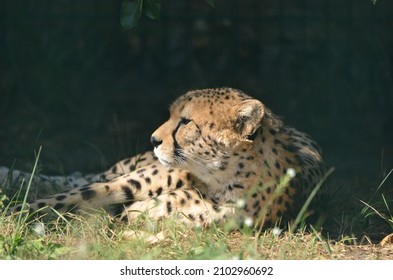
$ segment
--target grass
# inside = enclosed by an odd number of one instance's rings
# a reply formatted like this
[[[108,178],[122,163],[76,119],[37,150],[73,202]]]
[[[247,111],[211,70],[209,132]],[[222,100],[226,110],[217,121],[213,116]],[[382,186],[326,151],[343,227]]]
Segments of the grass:
[[[8,216],[3,212],[0,216],[0,259],[281,259],[390,259],[393,254],[393,248],[388,246],[383,248],[373,244],[363,245],[357,244],[357,239],[349,237],[342,237],[338,240],[331,240],[310,226],[307,231],[303,228],[280,232],[275,229],[260,231],[256,236],[250,228],[234,231],[225,231],[226,225],[215,225],[208,229],[196,228],[191,228],[170,219],[157,222],[150,220],[147,215],[141,215],[139,219],[130,224],[125,224],[109,216],[103,211],[98,211],[85,215],[57,214],[58,218],[45,223],[27,214],[16,214]],[[27,183],[27,191],[23,198],[23,204],[25,205],[28,192],[32,180]],[[40,152],[38,152],[33,170],[34,174]],[[5,201],[5,196],[0,194],[1,203]]]
[[[111,219],[104,213],[97,213],[91,216],[83,216],[73,217],[68,223],[60,219],[43,224],[35,220],[23,223],[22,227],[17,227],[16,216],[2,217],[0,223],[0,259],[149,259],[290,259],[391,259],[393,248],[381,248],[375,245],[353,245],[348,245],[348,238],[340,241],[332,241],[323,237],[317,232],[298,231],[294,233],[286,232],[278,236],[271,230],[265,231],[258,237],[240,231],[226,232],[216,228],[204,229],[192,229],[181,224],[169,220],[156,224],[143,217],[131,225],[125,225]]]
[[[361,212],[365,219],[371,219],[376,217],[390,228],[391,231],[393,231],[393,200],[384,194],[382,190],[386,181],[393,172],[393,169],[391,169],[386,176],[385,176],[375,192],[371,197],[369,202],[367,202],[360,200],[364,207]],[[379,194],[379,196],[375,199],[375,194]]]
[[[141,217],[135,224],[125,225],[111,219],[105,213],[98,213],[93,216],[79,216],[66,223],[61,219],[44,224],[35,220],[24,223],[22,227],[17,227],[17,217],[2,217],[0,232],[1,239],[0,259],[7,259],[243,259],[256,258],[303,259],[326,258],[329,253],[329,245],[320,239],[317,233],[313,234],[285,234],[279,237],[270,231],[264,232],[257,240],[252,235],[239,232],[225,232],[213,227],[209,229],[192,229],[173,221],[167,220],[157,224],[150,221],[145,217]]]

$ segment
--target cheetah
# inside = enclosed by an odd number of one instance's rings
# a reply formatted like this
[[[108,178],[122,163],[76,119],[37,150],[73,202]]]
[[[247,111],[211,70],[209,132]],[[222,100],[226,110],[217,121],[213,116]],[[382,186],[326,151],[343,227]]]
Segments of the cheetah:
[[[261,102],[237,89],[229,88],[215,88],[189,91],[176,100],[170,106],[170,118],[152,133],[150,141],[155,149],[118,162],[107,171],[97,175],[58,177],[54,177],[55,182],[67,188],[63,192],[28,203],[29,210],[41,213],[49,212],[53,209],[64,212],[104,208],[123,221],[131,222],[143,213],[156,220],[172,217],[187,224],[205,227],[231,219],[239,221],[251,221],[254,225],[267,226],[283,220],[288,221],[294,218],[313,188],[321,180],[324,170],[320,147],[307,135],[293,128],[288,127]],[[41,183],[45,183],[54,178],[43,176],[36,178]],[[10,175],[8,170],[3,168],[1,173],[3,178]],[[11,212],[21,211],[20,205],[13,208]]]

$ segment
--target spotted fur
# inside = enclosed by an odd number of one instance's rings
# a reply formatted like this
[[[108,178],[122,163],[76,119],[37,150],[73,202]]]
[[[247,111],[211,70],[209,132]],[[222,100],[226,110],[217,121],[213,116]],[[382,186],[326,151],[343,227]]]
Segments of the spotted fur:
[[[323,173],[321,153],[318,145],[305,134],[287,126],[262,103],[238,90],[229,88],[220,88],[191,91],[178,98],[170,107],[170,118],[152,134],[151,141],[154,147],[154,153],[150,151],[119,162],[104,173],[96,175],[57,178],[60,185],[68,185],[72,187],[61,193],[31,202],[29,210],[45,212],[52,208],[58,211],[71,211],[95,209],[101,207],[110,209],[123,220],[132,221],[142,212],[147,212],[152,219],[172,217],[194,225],[208,226],[212,223],[234,218],[241,220],[248,219],[259,225],[273,224],[284,218],[290,219],[297,214],[311,190],[319,181]],[[54,177],[38,177],[39,183],[45,183]],[[3,168],[3,177],[9,173]],[[18,205],[13,211],[21,210]]]

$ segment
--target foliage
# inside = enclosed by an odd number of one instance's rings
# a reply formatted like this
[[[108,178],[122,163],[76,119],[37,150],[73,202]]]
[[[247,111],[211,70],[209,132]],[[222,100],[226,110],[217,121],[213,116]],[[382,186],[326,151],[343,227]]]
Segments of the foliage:
[[[371,202],[360,201],[366,206],[362,210],[362,214],[366,220],[372,217],[377,217],[387,224],[393,231],[393,209],[391,209],[393,205],[393,199],[387,199],[385,194],[381,192],[380,195],[380,199],[375,201],[374,198],[374,194],[370,199]],[[385,177],[377,188],[376,193],[379,192],[386,181],[393,172],[392,168],[389,173]]]
[[[125,0],[122,2],[121,13],[121,24],[124,29],[132,29],[137,25],[140,18],[143,13],[149,18],[155,20],[159,19],[161,8],[161,0]],[[215,7],[215,0],[203,0],[212,7]]]
[[[278,259],[282,260],[295,259],[385,259],[391,258],[392,249],[385,248],[386,252],[377,247],[348,245],[349,238],[333,241],[327,239],[315,231],[310,232],[299,230],[293,233],[287,231],[278,234],[271,230],[265,230],[259,237],[241,230],[228,232],[218,227],[214,227],[207,229],[189,227],[172,220],[166,220],[158,223],[150,220],[145,216],[141,215],[140,219],[128,225],[113,220],[103,212],[88,216],[68,216],[69,222],[65,222],[61,219],[44,223],[34,220],[30,222],[25,222],[13,239],[11,235],[15,232],[16,216],[0,217],[0,259],[169,259]],[[40,222],[45,231],[34,230]]]

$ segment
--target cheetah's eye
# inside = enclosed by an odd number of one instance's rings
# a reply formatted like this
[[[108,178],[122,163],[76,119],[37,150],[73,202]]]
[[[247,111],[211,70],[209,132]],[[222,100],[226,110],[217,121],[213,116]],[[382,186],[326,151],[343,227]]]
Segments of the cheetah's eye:
[[[181,117],[181,119],[179,123],[181,125],[185,125],[191,122],[191,120],[187,118]]]

